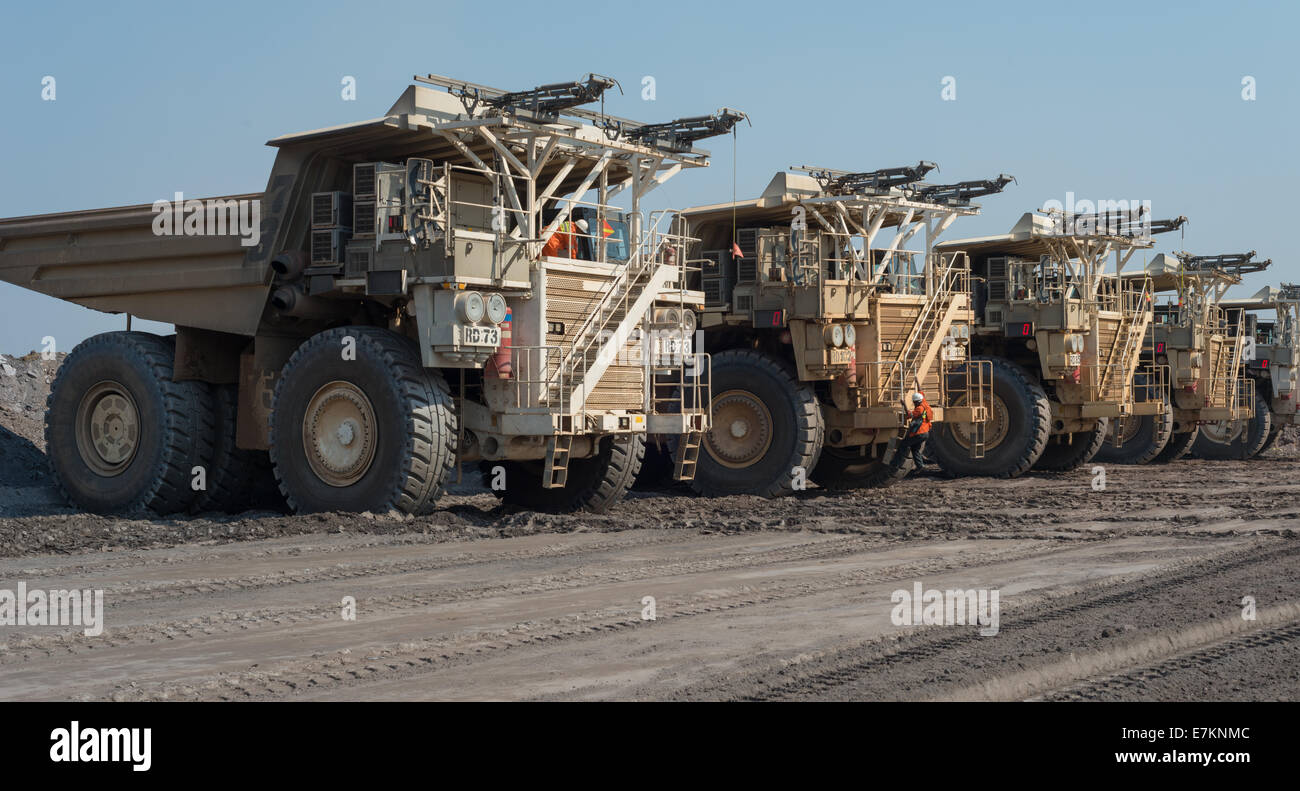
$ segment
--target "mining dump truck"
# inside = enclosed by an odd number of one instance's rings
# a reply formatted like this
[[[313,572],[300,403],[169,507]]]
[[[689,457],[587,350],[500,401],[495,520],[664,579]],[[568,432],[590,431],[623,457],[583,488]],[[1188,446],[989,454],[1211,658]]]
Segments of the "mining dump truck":
[[[293,510],[422,513],[432,508],[458,463],[484,462],[496,493],[509,504],[558,510],[603,509],[620,500],[638,471],[647,431],[698,437],[707,427],[707,360],[649,353],[654,332],[688,333],[703,295],[685,288],[686,240],[671,233],[672,217],[641,212],[644,196],[680,171],[708,166],[710,155],[694,142],[730,131],[743,114],[728,110],[659,124],[606,115],[602,96],[616,81],[597,75],[513,92],[430,74],[416,79],[383,117],[271,139],[277,153],[264,193],[0,220],[0,279],[92,308],[175,324],[174,339],[127,331],[96,336],[75,347],[61,368],[48,403],[46,436],[53,469],[73,504],[92,511],[115,512],[145,507],[161,512],[235,507],[268,456],[279,490]]]
[[[1243,274],[1263,271],[1271,261],[1253,261],[1254,253],[1199,256],[1157,254],[1140,277],[1151,280],[1158,294],[1150,346],[1145,355],[1156,365],[1168,368],[1168,396],[1173,408],[1172,436],[1158,460],[1174,460],[1190,453],[1207,458],[1246,458],[1258,452],[1267,439],[1270,424],[1268,404],[1258,394],[1243,365],[1247,347],[1243,309],[1224,306],[1223,298],[1228,288],[1240,282]]]
[[[1297,425],[1297,362],[1296,355],[1300,345],[1300,284],[1283,283],[1280,288],[1266,287],[1249,298],[1220,300],[1220,306],[1227,310],[1257,311],[1245,313],[1246,350],[1243,355],[1247,375],[1254,381],[1255,395],[1269,405],[1269,428],[1266,439],[1255,455],[1262,453],[1272,446],[1284,427]],[[1212,442],[1211,437],[1207,431],[1205,442]]]
[[[924,392],[938,421],[983,422],[989,367],[969,364],[966,353],[972,318],[965,256],[934,251],[939,236],[958,218],[979,213],[971,198],[1000,192],[1011,178],[943,185],[920,181],[935,165],[924,163],[861,173],[808,167],[777,173],[758,199],[683,210],[684,234],[699,241],[700,283],[706,299],[698,321],[711,360],[712,426],[698,455],[692,488],[707,495],[748,494],[775,496],[801,488],[808,479],[830,489],[885,485],[906,476],[912,468],[910,456],[892,452],[903,430],[912,392]]]
[[[979,441],[975,427],[951,420],[933,432],[928,450],[949,474],[1016,477],[1031,469],[1065,472],[1089,461],[1103,447],[1112,420],[1132,426],[1126,446],[1152,456],[1168,437],[1168,408],[1163,399],[1161,371],[1140,361],[1143,344],[1152,316],[1150,283],[1117,277],[1136,250],[1151,247],[1151,234],[1179,228],[1183,220],[1153,222],[1128,213],[1088,215],[1052,211],[1025,213],[1008,234],[944,242],[939,251],[964,251],[970,257],[976,321],[971,341],[972,353],[992,366],[993,390],[988,424],[983,429],[983,455],[973,456],[970,451]],[[1105,271],[1109,259],[1115,269]]]

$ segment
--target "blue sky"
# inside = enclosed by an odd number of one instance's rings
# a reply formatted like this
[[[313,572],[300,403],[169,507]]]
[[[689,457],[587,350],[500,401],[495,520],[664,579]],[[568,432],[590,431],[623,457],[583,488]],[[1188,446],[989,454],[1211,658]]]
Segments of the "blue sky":
[[[565,5],[499,2],[251,3],[45,3],[6,7],[0,33],[0,217],[150,202],[180,191],[193,197],[262,190],[274,153],[262,144],[276,135],[381,115],[417,73],[437,72],[502,87],[526,87],[598,72],[620,78],[627,94],[608,99],[610,113],[661,121],[732,106],[750,113],[754,127],[741,129],[734,161],[729,137],[706,142],[715,152],[712,169],[684,173],[663,187],[659,199],[674,207],[729,200],[734,172],[741,198],[759,192],[775,170],[802,163],[863,170],[929,159],[940,163],[943,182],[1013,173],[1020,183],[982,201],[985,215],[956,224],[948,238],[1005,232],[1020,214],[1073,191],[1078,198],[1151,200],[1156,216],[1188,215],[1185,239],[1163,236],[1157,249],[1215,253],[1254,249],[1276,263],[1233,293],[1300,277],[1300,265],[1289,255],[1300,105],[1295,36],[1300,11],[1295,3],[926,3],[622,3]],[[124,327],[125,321],[0,283],[0,351],[21,354],[53,334],[62,350],[97,332]],[[656,80],[656,101],[642,101],[639,83],[647,74]],[[357,101],[340,99],[343,76],[357,78]],[[57,100],[41,101],[42,77],[56,77]],[[941,99],[944,77],[956,78],[956,101]],[[1255,78],[1256,100],[1241,99],[1245,76]]]

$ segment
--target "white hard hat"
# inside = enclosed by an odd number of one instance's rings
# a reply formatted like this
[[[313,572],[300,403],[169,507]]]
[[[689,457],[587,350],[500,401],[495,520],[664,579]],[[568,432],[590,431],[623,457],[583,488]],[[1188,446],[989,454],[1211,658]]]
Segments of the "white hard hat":
[[[917,392],[912,395],[912,401],[919,404],[924,400],[924,396],[921,392]]]
[[[581,232],[586,233],[588,229],[588,223],[586,219],[578,219],[575,223],[577,227]]]

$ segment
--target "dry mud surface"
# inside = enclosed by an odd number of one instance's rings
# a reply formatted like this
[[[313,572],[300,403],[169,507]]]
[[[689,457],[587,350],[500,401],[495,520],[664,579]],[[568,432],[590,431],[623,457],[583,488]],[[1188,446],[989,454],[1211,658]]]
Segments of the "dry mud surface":
[[[1182,461],[1153,468],[1108,467],[1105,490],[1094,490],[1091,471],[1027,476],[1014,481],[917,477],[889,489],[827,496],[815,490],[783,500],[697,498],[678,491],[638,491],[606,515],[557,516],[502,509],[491,495],[463,487],[429,517],[405,519],[382,515],[207,514],[175,519],[116,519],[76,513],[57,500],[44,472],[38,410],[0,410],[0,589],[103,589],[106,627],[96,638],[72,628],[0,626],[0,699],[146,700],[499,699],[811,699],[1294,700],[1300,697],[1300,450],[1288,437],[1264,459],[1247,462]],[[892,593],[917,583],[928,589],[996,589],[1000,596],[999,634],[982,637],[973,626],[897,626],[891,621]],[[4,358],[26,382],[10,382],[35,400],[38,380]],[[356,620],[342,618],[344,597],[356,599]],[[1255,599],[1255,620],[1242,619],[1244,596]],[[654,598],[655,620],[644,620],[645,596]]]

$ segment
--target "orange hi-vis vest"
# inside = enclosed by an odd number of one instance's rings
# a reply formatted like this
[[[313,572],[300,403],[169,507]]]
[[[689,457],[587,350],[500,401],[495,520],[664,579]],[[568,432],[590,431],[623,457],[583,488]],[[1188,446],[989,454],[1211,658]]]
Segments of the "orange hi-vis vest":
[[[558,226],[556,231],[550,236],[543,249],[543,256],[577,258],[577,237],[573,234],[574,226],[570,221],[565,221]]]
[[[908,436],[925,435],[930,431],[933,418],[933,413],[931,408],[927,401],[923,398],[922,402],[908,413],[909,422],[917,418],[922,418],[921,426],[914,432],[910,432]]]

